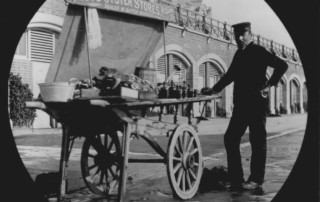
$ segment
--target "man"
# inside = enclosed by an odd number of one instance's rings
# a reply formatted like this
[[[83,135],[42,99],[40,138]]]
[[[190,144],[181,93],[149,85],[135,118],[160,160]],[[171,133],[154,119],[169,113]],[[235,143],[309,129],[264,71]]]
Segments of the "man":
[[[232,25],[234,30],[235,38],[238,48],[235,54],[232,62],[227,72],[212,88],[204,91],[210,94],[219,92],[232,82],[234,82],[234,107],[232,116],[228,127],[224,137],[224,142],[227,154],[228,172],[230,181],[231,189],[255,189],[261,187],[264,181],[266,157],[266,119],[269,104],[268,93],[271,86],[276,86],[281,78],[288,68],[288,65],[282,60],[265,49],[264,47],[254,44],[251,38],[251,24],[247,22]],[[249,126],[249,138],[252,150],[250,169],[251,173],[247,181],[244,181],[240,150],[239,150],[241,138],[246,130]],[[267,67],[274,68],[273,74],[269,80],[266,78]]]

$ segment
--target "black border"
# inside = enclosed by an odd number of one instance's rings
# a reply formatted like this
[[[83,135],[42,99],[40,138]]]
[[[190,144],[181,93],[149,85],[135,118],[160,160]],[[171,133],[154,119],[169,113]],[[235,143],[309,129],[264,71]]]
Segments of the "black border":
[[[302,1],[294,0],[283,0],[279,1],[273,0],[265,0],[278,16],[288,31],[296,47],[303,65],[308,91],[308,105],[309,105],[307,126],[305,136],[296,163],[284,185],[272,201],[276,202],[285,201],[319,201],[319,170],[320,166],[319,161],[319,92],[319,20],[319,1],[315,0]]]
[[[305,73],[308,90],[309,107],[307,128],[305,137],[298,158],[292,171],[284,185],[272,201],[319,201],[319,126],[318,114],[319,110],[319,82],[319,21],[319,5],[317,0],[300,1],[298,0],[265,0],[278,16],[290,34],[294,42],[302,61]],[[0,85],[3,96],[1,100],[1,109],[0,113],[2,122],[1,126],[1,169],[1,197],[7,201],[47,201],[37,194],[33,181],[24,166],[16,147],[10,127],[8,119],[7,96],[8,77],[15,49],[22,34],[30,20],[45,0],[17,1],[5,0],[7,1],[1,1],[0,22],[1,29],[0,34],[2,42],[0,46],[1,52],[1,74]]]

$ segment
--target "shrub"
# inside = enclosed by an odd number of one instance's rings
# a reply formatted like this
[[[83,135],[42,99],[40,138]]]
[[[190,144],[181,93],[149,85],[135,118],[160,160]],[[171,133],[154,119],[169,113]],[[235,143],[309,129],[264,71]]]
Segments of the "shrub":
[[[20,127],[24,126],[31,127],[36,116],[36,111],[37,110],[33,109],[26,108],[25,103],[27,101],[32,101],[33,99],[33,94],[30,89],[29,90],[28,84],[23,84],[21,80],[21,77],[10,72],[9,77],[9,84],[10,96],[9,100],[10,112],[9,116],[13,123],[13,126]]]

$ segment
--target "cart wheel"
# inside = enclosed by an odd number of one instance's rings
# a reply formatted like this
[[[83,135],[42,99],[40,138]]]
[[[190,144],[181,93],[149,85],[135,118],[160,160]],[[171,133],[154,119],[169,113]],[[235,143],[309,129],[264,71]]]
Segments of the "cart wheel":
[[[111,193],[115,188],[118,183],[120,174],[121,154],[120,143],[116,131],[112,131],[105,134],[101,134],[91,137],[87,137],[84,142],[82,149],[81,158],[81,166],[82,176],[86,185],[90,190],[96,194],[101,195],[106,195]]]
[[[191,126],[187,124],[182,124],[177,127],[174,132],[171,136],[169,140],[167,155],[167,172],[171,188],[172,188],[174,195],[184,200],[192,198],[196,193],[199,186],[202,173],[202,169],[203,165],[202,160],[202,152],[199,139],[197,134]]]

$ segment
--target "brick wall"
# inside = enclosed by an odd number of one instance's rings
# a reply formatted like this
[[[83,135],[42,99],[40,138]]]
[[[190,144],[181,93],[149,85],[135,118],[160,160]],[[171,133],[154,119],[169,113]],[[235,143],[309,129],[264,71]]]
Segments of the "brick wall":
[[[32,92],[33,87],[32,64],[33,63],[29,60],[19,59],[14,59],[12,63],[11,70],[10,70],[13,74],[17,75],[17,74],[22,78],[22,82],[28,84]]]
[[[64,0],[46,0],[44,4],[39,8],[39,12],[53,15],[58,16],[64,18],[64,17],[66,13],[67,6],[65,4]]]
[[[207,37],[190,32],[185,33],[184,37],[182,37],[182,30],[174,27],[168,26],[166,30],[166,45],[172,44],[176,44],[180,46],[191,54],[196,61],[206,54],[210,53],[214,53],[220,56],[224,62],[228,65],[230,64],[236,49],[232,44],[230,50],[227,43],[212,39],[210,41],[208,45],[207,41]],[[161,39],[156,47],[155,52],[159,50],[159,49],[163,47],[163,39],[161,36]]]
[[[182,35],[182,30],[178,28],[169,25],[166,30],[166,45],[172,44],[176,44],[182,47],[186,51],[190,53],[193,58],[196,62],[203,56],[207,54],[212,53],[218,55],[224,62],[228,67],[231,63],[234,54],[237,49],[235,45],[230,45],[226,42],[214,39],[210,39],[209,44],[207,41],[207,37],[200,34],[193,33],[188,31],[184,33],[184,38]],[[227,104],[227,99],[229,100],[228,103],[232,103],[232,88],[226,93],[226,89],[221,92],[222,98],[219,103],[219,106],[223,108],[223,109],[230,108],[230,106],[226,106]],[[163,48],[163,36],[161,38],[154,52],[155,54],[159,49]],[[193,80],[193,86],[198,86],[194,78]]]

